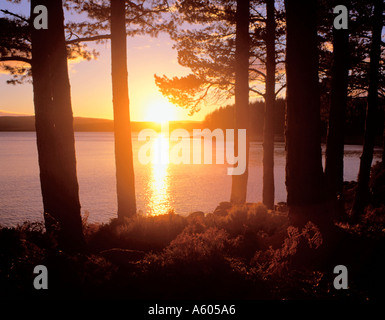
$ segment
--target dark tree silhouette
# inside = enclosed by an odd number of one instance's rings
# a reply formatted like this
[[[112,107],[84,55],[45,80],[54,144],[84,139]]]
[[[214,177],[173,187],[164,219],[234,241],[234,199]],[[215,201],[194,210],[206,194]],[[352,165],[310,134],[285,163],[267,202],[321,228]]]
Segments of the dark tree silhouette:
[[[129,105],[127,69],[126,35],[125,6],[125,0],[111,0],[111,54],[113,101],[114,115],[115,149],[116,174],[118,207],[118,218],[130,217],[136,214],[135,181],[133,163],[130,116]]]
[[[101,41],[112,38],[111,34],[101,34],[100,31],[109,30],[111,26],[115,31],[113,37],[112,54],[114,57],[112,63],[113,90],[115,125],[115,142],[117,174],[118,206],[118,217],[130,216],[136,212],[134,178],[132,154],[128,91],[127,83],[126,46],[126,35],[132,35],[145,33],[155,36],[162,30],[169,28],[168,22],[159,22],[160,15],[169,10],[167,1],[151,1],[144,3],[140,0],[136,1],[115,1],[114,6],[114,14],[112,15],[111,1],[107,0],[97,3],[86,1],[72,0],[65,3],[67,7],[78,13],[87,12],[93,21],[84,21],[80,23],[68,23],[67,27],[70,31],[69,36],[66,41],[69,57],[74,58],[78,56],[89,59],[95,55],[96,51],[90,52],[86,50],[85,42],[94,41]],[[17,37],[13,34],[1,33],[1,41],[7,45],[0,53],[0,61],[17,61],[31,64],[31,48],[29,44],[29,37],[30,29],[28,20],[16,14],[18,20],[12,22],[2,18],[0,23],[13,27],[9,30],[17,32]],[[7,66],[6,70],[15,77],[9,83],[20,83],[30,75],[30,69],[26,67],[19,67]],[[48,45],[41,40],[38,44],[41,50],[45,50]],[[35,90],[35,95],[39,101],[46,98],[38,97],[43,88]],[[45,57],[43,53],[40,60],[42,69]],[[36,69],[37,78],[40,72]],[[45,83],[51,83],[48,79]],[[75,192],[77,188],[71,188]],[[124,21],[124,31],[122,25]]]
[[[363,212],[365,207],[370,199],[369,181],[370,177],[370,172],[372,163],[376,132],[376,120],[379,115],[378,91],[379,79],[379,73],[381,50],[381,35],[383,24],[383,0],[374,0],[374,11],[372,21],[372,38],[370,56],[369,79],[369,84],[367,102],[367,108],[363,151],[361,157],[358,179],[358,183],[357,187],[352,211],[353,219],[357,219]]]
[[[276,58],[275,41],[276,29],[274,0],[266,0],[266,33],[265,37],[266,47],[266,80],[265,103],[264,129],[263,134],[263,191],[262,200],[264,205],[269,209],[274,209],[274,134],[275,100],[275,86]]]
[[[68,75],[67,56],[64,33],[64,16],[61,0],[47,0],[41,1],[31,0],[31,17],[33,17],[33,8],[37,5],[45,5],[48,10],[48,29],[39,29],[31,28],[32,46],[32,69],[36,128],[40,173],[41,187],[43,199],[45,223],[48,230],[55,230],[58,226],[60,240],[64,245],[72,247],[80,247],[84,244],[79,197],[79,191],[76,170],[76,158],[75,151],[70,87]]]
[[[127,54],[126,50],[127,36],[134,36],[138,34],[149,34],[154,37],[162,30],[169,28],[168,22],[160,22],[162,14],[168,11],[169,7],[166,0],[153,0],[149,1],[135,0],[103,0],[98,2],[85,0],[70,0],[75,12],[86,13],[92,21],[86,21],[82,24],[75,25],[79,32],[88,36],[80,41],[92,41],[111,38],[111,67],[113,98],[114,120],[115,148],[116,179],[117,193],[118,219],[130,217],[136,214],[135,180],[133,162],[131,128],[129,105],[129,98],[127,72]],[[110,29],[110,35],[100,33]]]
[[[249,33],[250,9],[250,0],[237,0],[236,19],[236,33],[235,64],[235,130],[248,128],[249,114],[248,110],[249,104],[249,48],[250,44]],[[246,132],[246,169],[244,173],[240,175],[233,175],[230,201],[236,204],[244,203],[246,201],[248,174],[249,146],[249,136]],[[235,139],[234,144],[235,150],[238,150],[238,134],[234,134]]]
[[[337,29],[333,28],[333,62],[331,72],[331,99],[327,143],[325,169],[325,176],[328,193],[332,198],[341,197],[343,189],[343,177],[344,137],[345,111],[347,107],[348,85],[349,61],[349,29]],[[336,1],[334,5],[341,4],[349,8],[349,1]]]
[[[382,153],[381,157],[382,165],[385,166],[385,107],[383,111],[384,113],[384,129],[382,135]]]
[[[189,109],[191,113],[198,111],[205,102],[218,103],[224,98],[234,97],[235,91],[235,72],[234,66],[236,39],[236,7],[234,1],[213,0],[206,3],[205,10],[202,10],[203,5],[200,1],[192,0],[186,0],[179,3],[178,14],[186,21],[192,23],[205,23],[205,27],[194,30],[177,29],[170,34],[177,41],[178,59],[180,64],[191,69],[192,73],[187,76],[170,78],[155,76],[155,80],[163,95],[167,96],[170,101],[182,107]],[[284,87],[282,83],[284,79],[283,73],[275,73],[276,65],[282,66],[282,44],[277,51],[275,40],[283,37],[284,27],[277,28],[275,19],[282,21],[283,17],[280,12],[276,16],[274,10],[274,3],[269,2],[269,20],[265,12],[265,1],[250,1],[249,20],[249,87],[250,95],[263,97],[269,106],[265,115],[268,119],[266,126],[266,139],[264,143],[265,154],[264,163],[266,164],[263,184],[264,194],[264,203],[270,208],[274,208],[274,178],[273,171],[274,163],[273,159],[274,145],[274,125],[272,118],[274,111],[274,99]],[[249,112],[248,133],[254,130],[260,118],[256,119],[252,118]],[[281,87],[275,92],[275,82],[281,82]],[[260,89],[261,83],[266,85],[265,91]],[[269,77],[268,75],[266,63],[269,63]],[[269,58],[267,58],[267,46],[269,46]],[[234,118],[230,126],[233,127]]]
[[[17,84],[32,80],[34,97],[35,119],[41,186],[44,210],[44,216],[47,230],[58,233],[61,244],[72,248],[81,248],[84,243],[80,210],[79,190],[76,172],[76,160],[74,140],[70,85],[68,75],[67,59],[81,57],[89,59],[95,54],[85,50],[85,46],[79,43],[79,38],[75,41],[65,41],[64,15],[61,1],[31,1],[30,19],[6,10],[1,11],[12,18],[1,18],[2,27],[0,34],[1,44],[0,61],[6,62],[10,61],[25,63],[1,66],[14,77],[8,83]],[[49,11],[48,18],[48,30],[32,28],[33,18],[33,8],[37,5],[45,5]]]
[[[320,101],[318,77],[317,21],[317,0],[300,1],[294,0],[285,0],[287,28],[286,73],[287,81],[286,147],[287,151],[286,162],[286,175],[287,201],[289,208],[289,217],[293,225],[300,225],[312,219],[317,219],[317,210],[312,210],[308,207],[320,204],[323,200],[324,187],[322,163],[320,126]]]

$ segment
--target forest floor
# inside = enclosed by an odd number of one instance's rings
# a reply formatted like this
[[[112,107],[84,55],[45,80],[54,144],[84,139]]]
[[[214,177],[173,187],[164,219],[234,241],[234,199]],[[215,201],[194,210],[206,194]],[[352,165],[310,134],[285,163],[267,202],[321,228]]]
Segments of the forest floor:
[[[289,225],[288,212],[283,204],[274,211],[268,210],[261,204],[249,204],[233,207],[227,202],[221,203],[213,213],[195,212],[186,217],[171,212],[157,216],[136,216],[121,223],[115,219],[105,224],[93,224],[83,221],[87,246],[83,253],[71,253],[61,249],[52,235],[46,232],[43,223],[28,222],[13,228],[1,227],[0,232],[0,298],[83,298],[186,299],[291,300],[304,299],[313,300],[353,299],[362,301],[384,299],[385,265],[385,171],[379,164],[373,168],[371,185],[373,200],[357,224],[349,223],[348,215],[338,217],[335,221],[332,232],[325,235],[311,221],[301,229]],[[45,265],[49,273],[49,290],[35,290],[32,284],[36,276],[33,272],[35,265]],[[348,271],[348,289],[337,290],[333,283],[337,275],[333,271],[336,265],[345,265]],[[355,184],[346,182],[344,195],[347,213],[352,201]]]

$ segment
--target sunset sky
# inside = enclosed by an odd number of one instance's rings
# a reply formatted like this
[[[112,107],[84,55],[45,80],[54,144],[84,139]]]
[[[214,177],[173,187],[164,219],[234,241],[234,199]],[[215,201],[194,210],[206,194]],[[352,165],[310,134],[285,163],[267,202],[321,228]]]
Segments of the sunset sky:
[[[208,106],[193,116],[189,116],[187,111],[171,104],[160,93],[154,82],[154,74],[161,75],[165,74],[170,77],[189,74],[189,69],[181,67],[177,61],[177,52],[171,48],[173,44],[168,35],[162,34],[157,38],[152,38],[148,36],[138,36],[134,38],[127,38],[129,90],[131,120],[136,121],[142,121],[159,120],[160,116],[169,120],[202,120],[207,113],[213,110],[216,106]],[[89,48],[96,48],[100,54],[97,60],[69,62],[69,73],[70,77],[73,109],[74,116],[113,119],[111,83],[110,42],[101,45],[89,44]],[[0,110],[13,113],[34,114],[32,85],[28,83],[21,85],[9,85],[5,82],[11,76],[0,72]],[[12,5],[2,0],[0,9],[7,9],[16,13],[22,13],[28,16],[29,8],[29,3],[23,0],[23,5]]]

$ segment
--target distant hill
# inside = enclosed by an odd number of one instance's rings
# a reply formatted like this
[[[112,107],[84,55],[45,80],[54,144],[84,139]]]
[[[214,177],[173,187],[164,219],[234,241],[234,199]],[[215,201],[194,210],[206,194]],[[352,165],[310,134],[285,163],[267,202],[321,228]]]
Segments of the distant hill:
[[[29,114],[25,114],[13,112],[11,112],[3,110],[0,109],[0,116],[29,116]]]
[[[0,131],[35,131],[35,129],[34,116],[0,116]]]
[[[113,128],[114,124],[113,120],[105,119],[92,118],[74,117],[74,131],[79,132],[113,132]],[[34,116],[0,116],[0,131],[35,131],[35,121]],[[196,129],[202,128],[202,123],[197,121],[169,121],[170,131],[177,128],[183,128],[189,131]],[[159,123],[149,122],[139,122],[135,121],[131,123],[133,133],[149,127],[160,132],[161,127]]]

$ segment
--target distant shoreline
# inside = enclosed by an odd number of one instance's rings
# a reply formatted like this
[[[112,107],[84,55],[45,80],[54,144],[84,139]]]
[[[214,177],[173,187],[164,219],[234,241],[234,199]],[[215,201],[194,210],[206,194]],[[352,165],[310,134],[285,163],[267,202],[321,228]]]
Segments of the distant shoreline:
[[[0,116],[0,132],[35,132],[35,116]],[[114,132],[114,120],[98,118],[74,117],[74,132]],[[170,131],[178,128],[182,128],[191,131],[194,129],[203,129],[204,125],[204,121],[196,121],[183,120],[179,121],[169,121],[169,127]],[[150,121],[131,121],[132,132],[138,132],[144,129],[150,128],[160,132],[162,124]],[[345,136],[345,145],[362,145],[363,140],[363,136]],[[278,142],[284,142],[284,136],[277,135],[275,139]],[[251,141],[262,141],[263,137],[261,136],[252,137]],[[379,137],[376,142],[376,146],[382,146],[382,142]],[[322,139],[322,143],[326,142],[325,136]]]
[[[0,116],[0,132],[35,132],[35,116]],[[74,117],[74,132],[114,132],[114,121],[109,119],[78,117]],[[202,121],[195,121],[183,120],[181,121],[169,121],[170,130],[177,128],[183,128],[187,130],[198,129],[202,128]],[[135,132],[150,128],[160,132],[161,127],[160,123],[149,121],[131,121],[132,132]]]

